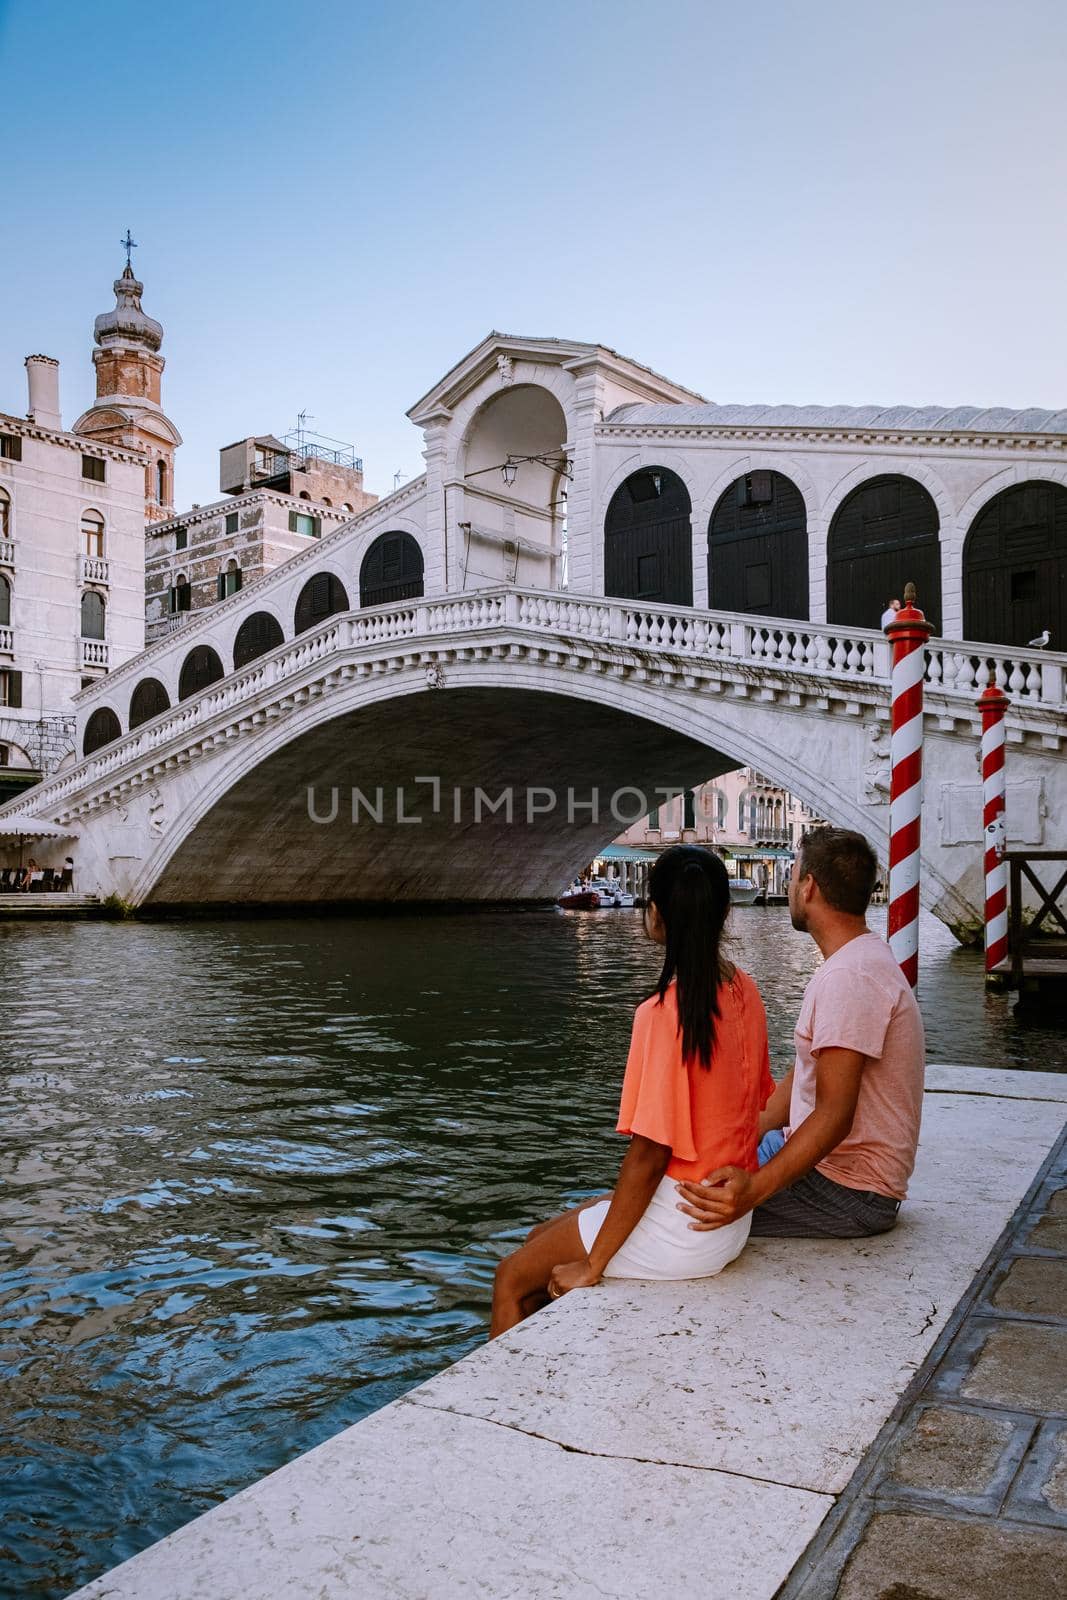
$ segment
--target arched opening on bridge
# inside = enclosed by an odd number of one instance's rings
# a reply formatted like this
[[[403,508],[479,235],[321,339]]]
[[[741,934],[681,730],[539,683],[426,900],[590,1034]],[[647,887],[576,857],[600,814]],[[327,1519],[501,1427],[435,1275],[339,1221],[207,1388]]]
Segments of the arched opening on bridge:
[[[693,605],[691,503],[689,493],[681,479],[669,469],[653,466],[632,473],[611,497],[605,520],[604,549],[604,586],[606,595],[661,604]]]
[[[170,698],[164,686],[157,678],[147,678],[136,685],[131,697],[129,713],[129,727],[131,731],[137,727],[170,709]]]
[[[323,622],[333,615],[350,610],[348,597],[344,586],[336,576],[328,572],[321,572],[314,575],[303,587],[297,601],[294,620],[294,632],[299,634]]]
[[[182,666],[179,681],[179,701],[183,701],[224,677],[225,673],[221,660],[215,650],[209,646],[201,645],[195,647],[186,658]]]
[[[778,471],[758,470],[737,478],[720,497],[710,519],[708,539],[708,605],[714,609],[805,620],[809,617],[808,552],[805,503],[797,485]]]
[[[119,738],[122,731],[118,716],[111,708],[101,707],[91,714],[86,724],[83,740],[83,755],[89,756]]]
[[[827,621],[853,627],[876,628],[891,597],[903,599],[903,589],[909,581],[916,585],[919,605],[938,634],[941,629],[941,578],[938,512],[934,500],[922,484],[903,475],[882,475],[863,482],[846,497],[832,518],[828,539],[827,568]]]
[[[1019,647],[1047,629],[1054,649],[1067,649],[1067,488],[1049,481],[1037,480],[1012,486],[993,497],[977,514],[968,532],[963,552],[963,631],[965,639]]]
[[[570,480],[566,454],[567,424],[563,409],[553,394],[538,385],[521,384],[504,388],[487,401],[472,418],[462,453],[463,507],[456,513],[460,531],[461,586],[510,582],[542,588],[563,587],[565,560],[566,492]]]
[[[271,613],[257,612],[245,619],[238,630],[234,642],[233,666],[235,670],[239,669],[283,643],[285,639],[281,625]]]
[[[359,580],[359,602],[361,607],[392,604],[422,596],[424,592],[424,564],[421,548],[414,537],[404,531],[390,531],[378,536],[368,548],[361,564]]]

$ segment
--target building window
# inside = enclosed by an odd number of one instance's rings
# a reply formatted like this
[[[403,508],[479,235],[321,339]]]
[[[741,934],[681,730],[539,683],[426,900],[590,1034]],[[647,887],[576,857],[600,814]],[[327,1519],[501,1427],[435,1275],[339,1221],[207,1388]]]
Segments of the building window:
[[[105,459],[82,455],[82,478],[88,480],[99,482],[105,482]]]
[[[225,531],[226,535],[231,535],[238,532],[239,522],[239,514],[235,512],[226,515],[225,522]]]
[[[14,669],[0,669],[0,707],[15,709],[22,708],[22,672]]]
[[[168,592],[168,604],[169,614],[174,615],[191,610],[191,586],[184,574],[179,574],[174,584]]]
[[[241,587],[242,573],[236,562],[231,560],[228,564],[226,570],[218,574],[217,581],[217,591],[218,599],[222,600],[238,592]]]
[[[647,821],[647,826],[650,831],[659,831],[661,826],[660,821],[660,808],[656,808],[649,813]]]
[[[6,576],[0,574],[0,626],[10,626],[11,616],[11,585]]]
[[[10,539],[11,511],[10,500],[6,492],[0,489],[0,539]]]
[[[104,543],[105,525],[103,517],[96,510],[90,510],[83,513],[81,520],[82,545],[84,554],[91,557],[102,557],[104,553]]]
[[[166,463],[161,459],[156,462],[156,497],[160,506],[167,504],[166,483]]]
[[[81,599],[81,635],[83,639],[100,640],[105,639],[105,604],[103,596],[95,591],[88,590],[83,592]]]
[[[774,494],[773,487],[773,474],[769,471],[758,471],[747,475],[740,481],[742,506],[749,508],[773,503]]]
[[[0,433],[0,458],[21,461],[22,457],[22,436]]]
[[[291,531],[307,536],[318,538],[321,534],[321,519],[313,515],[291,511],[289,517],[289,527]]]
[[[6,767],[9,763],[9,749],[8,745],[0,743],[0,767]]]
[[[695,816],[695,797],[693,791],[686,790],[683,797],[683,829],[694,830],[696,825]]]
[[[175,550],[178,551],[186,549],[188,545],[188,529],[183,526],[175,529]]]

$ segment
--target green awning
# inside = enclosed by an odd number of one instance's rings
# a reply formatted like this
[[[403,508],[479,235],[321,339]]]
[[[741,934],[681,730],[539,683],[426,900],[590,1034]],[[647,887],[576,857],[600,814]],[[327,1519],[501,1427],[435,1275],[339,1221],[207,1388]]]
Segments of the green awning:
[[[775,859],[792,860],[795,854],[793,850],[767,847],[751,846],[731,846],[723,847],[724,853],[737,859],[748,859],[762,860]]]
[[[631,846],[614,844],[608,846],[596,853],[594,859],[606,861],[638,863],[643,862],[651,863],[655,861],[661,852],[657,850]]]

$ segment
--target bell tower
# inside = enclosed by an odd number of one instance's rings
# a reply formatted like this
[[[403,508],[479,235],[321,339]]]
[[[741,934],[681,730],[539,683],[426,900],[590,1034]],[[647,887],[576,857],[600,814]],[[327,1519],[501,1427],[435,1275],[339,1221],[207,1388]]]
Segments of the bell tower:
[[[115,308],[95,319],[93,361],[96,373],[96,400],[75,423],[72,431],[107,443],[145,451],[145,513],[148,523],[174,515],[174,454],[182,439],[176,428],[163,411],[161,401],[161,376],[166,362],[159,352],[163,341],[163,326],[142,310],[143,285],[133,274],[131,255],[136,245],[128,231],[123,243],[127,259],[122,275],[114,282]]]

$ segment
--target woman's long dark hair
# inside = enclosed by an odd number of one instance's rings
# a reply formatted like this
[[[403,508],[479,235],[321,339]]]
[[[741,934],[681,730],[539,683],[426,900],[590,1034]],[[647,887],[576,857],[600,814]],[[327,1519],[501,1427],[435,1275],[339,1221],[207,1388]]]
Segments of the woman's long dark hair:
[[[661,914],[666,936],[664,963],[656,989],[662,1004],[672,978],[676,980],[676,995],[684,1061],[696,1060],[703,1067],[710,1068],[719,1010],[718,992],[727,972],[721,951],[724,926],[730,903],[728,873],[721,859],[710,851],[695,845],[675,845],[662,852],[653,864],[648,881],[649,898]]]

